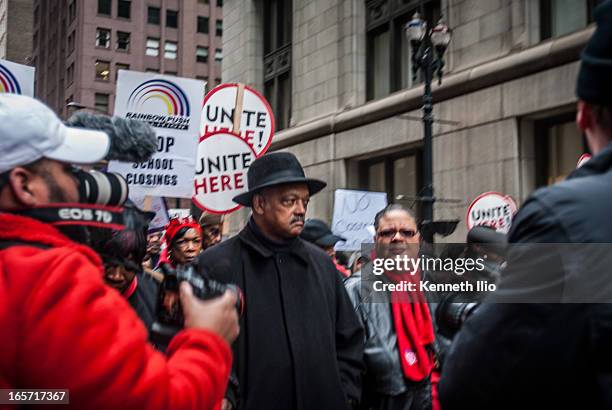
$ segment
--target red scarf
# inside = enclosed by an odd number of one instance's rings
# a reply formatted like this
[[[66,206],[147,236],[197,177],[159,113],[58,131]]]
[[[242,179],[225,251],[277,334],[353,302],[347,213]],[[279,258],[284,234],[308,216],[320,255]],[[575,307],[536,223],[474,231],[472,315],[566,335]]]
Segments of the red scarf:
[[[122,296],[123,294],[124,298],[128,299],[133,295],[136,290],[138,283],[137,276],[134,276],[133,280],[130,284],[127,289],[123,291]]]
[[[434,334],[431,315],[425,297],[420,291],[410,292],[398,292],[391,293],[391,304],[394,323],[397,336],[398,346],[403,373],[406,378],[413,381],[421,381],[430,375],[434,365],[433,353],[427,347],[434,343]],[[388,272],[386,276],[395,282],[404,281],[414,283],[418,286],[420,279],[420,271],[413,275],[404,273],[396,274]]]

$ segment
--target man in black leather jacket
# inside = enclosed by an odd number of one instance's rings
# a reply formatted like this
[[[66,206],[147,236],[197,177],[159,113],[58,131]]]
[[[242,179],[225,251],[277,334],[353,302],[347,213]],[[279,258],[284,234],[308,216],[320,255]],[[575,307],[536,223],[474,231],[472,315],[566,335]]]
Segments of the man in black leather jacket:
[[[533,303],[513,304],[484,304],[465,324],[455,340],[445,364],[439,388],[442,406],[445,410],[462,409],[500,409],[587,408],[612,408],[612,305],[579,303]],[[612,1],[606,1],[595,12],[597,29],[582,55],[577,91],[578,97],[577,124],[584,132],[594,157],[563,182],[537,191],[530,196],[516,216],[509,237],[511,245],[533,247],[554,243],[557,249],[604,249],[612,243],[612,143]],[[516,268],[525,263],[525,254],[510,250],[507,271],[502,273],[501,290],[521,275],[535,279],[531,287],[536,295],[543,294],[548,302],[583,301],[590,296],[593,301],[611,302],[609,287],[612,277],[609,263],[601,263],[610,255],[594,258],[560,252],[529,252],[533,259],[525,272]],[[585,287],[589,292],[576,294],[576,285]]]
[[[365,349],[364,356],[366,367],[363,385],[362,409],[372,409],[383,410],[392,409],[411,410],[432,409],[432,390],[430,377],[433,367],[429,367],[426,376],[415,380],[409,379],[404,372],[402,361],[407,354],[400,354],[397,328],[389,293],[371,291],[375,288],[372,281],[382,280],[390,281],[386,276],[373,277],[370,263],[345,280],[345,286],[365,331]],[[385,253],[380,248],[404,247],[406,253],[418,253],[420,240],[414,215],[399,205],[390,205],[378,214],[375,221],[377,252],[378,257]],[[423,303],[428,319],[427,324],[433,338],[433,327],[428,305]],[[433,357],[433,339],[426,347]],[[417,303],[405,303],[409,307],[420,305]],[[383,257],[392,257],[390,254]]]

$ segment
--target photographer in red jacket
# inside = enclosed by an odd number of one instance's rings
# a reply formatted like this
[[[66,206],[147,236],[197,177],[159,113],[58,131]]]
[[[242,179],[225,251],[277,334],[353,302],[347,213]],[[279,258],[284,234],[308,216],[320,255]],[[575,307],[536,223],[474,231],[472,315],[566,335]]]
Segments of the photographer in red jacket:
[[[0,359],[0,389],[68,389],[70,402],[75,408],[92,409],[211,409],[220,406],[227,383],[231,366],[230,344],[238,334],[237,313],[234,307],[235,295],[227,292],[223,297],[204,302],[195,298],[187,283],[180,289],[186,328],[174,337],[165,357],[148,344],[146,328],[118,292],[104,284],[101,259],[89,248],[71,240],[57,229],[64,225],[79,222],[92,225],[106,223],[113,209],[79,204],[79,184],[71,164],[93,164],[105,157],[110,145],[108,135],[102,132],[66,127],[48,107],[31,98],[0,93],[0,247],[0,327],[3,337]]]

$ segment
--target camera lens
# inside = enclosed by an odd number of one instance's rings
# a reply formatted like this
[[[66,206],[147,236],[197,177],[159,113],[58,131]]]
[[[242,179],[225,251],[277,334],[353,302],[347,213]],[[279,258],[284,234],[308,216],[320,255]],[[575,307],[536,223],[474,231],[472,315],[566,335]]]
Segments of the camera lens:
[[[110,173],[93,170],[89,171],[79,170],[76,174],[79,181],[79,189],[80,201],[84,203],[114,206],[122,206],[128,197],[129,191],[127,183],[121,175],[114,173]]]

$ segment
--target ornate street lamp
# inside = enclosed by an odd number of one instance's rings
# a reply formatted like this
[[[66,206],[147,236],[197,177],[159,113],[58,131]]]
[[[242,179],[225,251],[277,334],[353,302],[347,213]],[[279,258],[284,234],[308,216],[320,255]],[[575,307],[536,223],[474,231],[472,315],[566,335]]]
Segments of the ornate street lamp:
[[[412,73],[413,81],[416,81],[420,69],[424,82],[423,109],[424,139],[423,144],[423,190],[422,225],[433,224],[433,205],[435,201],[433,186],[433,146],[432,142],[433,108],[431,88],[433,73],[437,74],[439,84],[441,84],[444,65],[443,57],[451,39],[451,31],[442,17],[433,29],[429,30],[427,22],[421,19],[419,13],[415,13],[412,19],[405,26],[405,31],[412,48]],[[423,240],[433,244],[433,229],[423,231]]]

